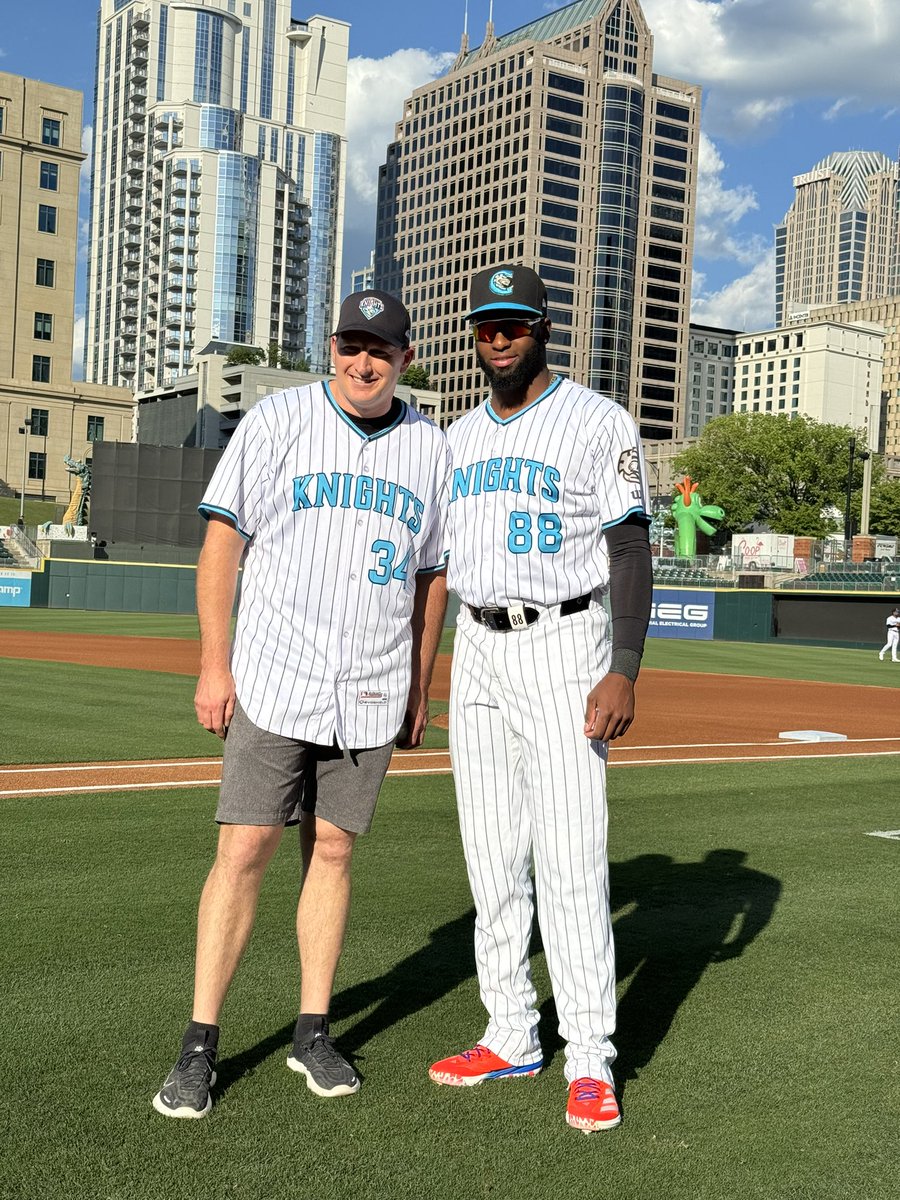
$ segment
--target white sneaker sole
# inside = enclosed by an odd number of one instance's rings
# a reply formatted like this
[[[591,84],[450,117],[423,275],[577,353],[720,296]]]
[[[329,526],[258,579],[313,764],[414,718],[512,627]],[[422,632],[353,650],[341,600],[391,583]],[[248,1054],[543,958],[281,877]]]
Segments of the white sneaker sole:
[[[571,1118],[567,1112],[566,1117],[566,1121],[568,1125],[586,1134],[598,1132],[618,1127],[622,1122],[621,1114],[611,1120],[605,1121],[590,1121],[585,1119]]]
[[[154,1109],[160,1114],[168,1117],[186,1119],[199,1119],[205,1117],[212,1108],[212,1097],[208,1094],[206,1106],[202,1110],[198,1110],[185,1106],[175,1109],[168,1107],[162,1099],[161,1090],[153,1099],[152,1104]],[[210,1089],[215,1083],[217,1074],[213,1073],[210,1082]]]
[[[318,1096],[328,1098],[344,1096],[354,1094],[359,1091],[360,1081],[356,1077],[353,1084],[339,1084],[330,1089],[323,1088],[316,1082],[308,1068],[292,1055],[287,1058],[287,1065],[291,1070],[303,1074],[306,1078],[307,1087]]]
[[[498,1082],[532,1078],[541,1072],[542,1064],[530,1069],[519,1069],[507,1072],[494,1072],[472,1077],[466,1077],[447,1072],[437,1072],[432,1069],[429,1070],[429,1078],[434,1082],[440,1085],[459,1086],[474,1086],[487,1081]]]

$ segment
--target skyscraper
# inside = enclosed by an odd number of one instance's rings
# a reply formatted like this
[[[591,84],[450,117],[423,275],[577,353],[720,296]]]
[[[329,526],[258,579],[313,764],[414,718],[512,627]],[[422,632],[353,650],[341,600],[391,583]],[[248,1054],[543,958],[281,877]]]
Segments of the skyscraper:
[[[470,277],[482,267],[505,261],[524,263],[537,269],[548,285],[553,327],[548,360],[562,372],[614,397],[633,412],[646,438],[673,438],[680,430],[685,383],[700,110],[700,87],[653,73],[652,37],[637,0],[578,0],[500,37],[489,21],[483,45],[470,52],[466,35],[451,71],[411,94],[380,173],[375,262],[377,285],[401,294],[411,311],[416,339],[444,399],[443,418],[448,421],[478,402],[484,389],[463,323]]]
[[[101,0],[98,35],[85,359],[87,379],[147,389],[167,383],[191,368],[194,351],[212,340],[266,346],[273,341],[292,356],[307,356],[315,369],[324,369],[339,296],[344,197],[346,72],[349,26],[317,15],[306,21],[292,19],[290,0],[207,0],[203,3],[163,3],[158,0]]]
[[[776,325],[781,325],[797,311],[844,302],[877,298],[895,294],[900,288],[900,258],[898,212],[900,201],[900,166],[877,151],[853,151],[829,155],[808,172],[792,179],[797,194],[781,225],[776,227]]]

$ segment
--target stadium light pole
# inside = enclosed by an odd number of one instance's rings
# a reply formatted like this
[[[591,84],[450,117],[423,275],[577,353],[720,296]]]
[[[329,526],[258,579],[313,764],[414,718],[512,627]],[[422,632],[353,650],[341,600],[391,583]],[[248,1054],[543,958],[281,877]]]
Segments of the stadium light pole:
[[[852,521],[851,510],[853,469],[856,452],[856,438],[852,436],[849,440],[849,462],[847,479],[844,521],[844,558],[845,564],[849,559],[852,536]]]
[[[25,490],[27,478],[28,448],[28,434],[31,428],[32,422],[32,418],[25,418],[22,425],[19,428],[19,434],[24,435],[23,450],[22,483],[20,495],[20,509],[18,523],[20,528],[24,528],[24,516]]]

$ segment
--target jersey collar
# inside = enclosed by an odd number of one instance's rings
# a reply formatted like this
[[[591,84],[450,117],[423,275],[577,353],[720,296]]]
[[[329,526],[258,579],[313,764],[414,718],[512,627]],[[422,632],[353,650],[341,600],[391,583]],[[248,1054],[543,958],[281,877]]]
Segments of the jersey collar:
[[[547,389],[527,406],[504,419],[500,418],[494,411],[491,405],[491,397],[487,400],[485,406],[488,416],[496,423],[500,425],[507,425],[523,416],[542,401],[550,396],[562,384],[562,377],[555,375]]]
[[[401,408],[397,419],[390,425],[372,434],[367,434],[358,427],[352,419],[340,406],[334,398],[327,380],[323,380],[322,384],[327,399],[337,415],[342,419],[344,423],[364,441],[375,440],[389,433],[403,422],[406,416],[408,406],[402,399],[400,400]]]

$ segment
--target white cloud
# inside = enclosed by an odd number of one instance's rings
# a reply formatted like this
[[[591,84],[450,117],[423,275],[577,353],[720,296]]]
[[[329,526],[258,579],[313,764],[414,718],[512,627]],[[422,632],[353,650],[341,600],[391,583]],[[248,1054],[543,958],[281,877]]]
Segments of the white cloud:
[[[900,4],[891,0],[743,0],[642,0],[644,12],[655,39],[655,68],[703,85],[707,92],[705,114],[706,127],[714,134],[742,135],[771,123],[797,102],[817,99],[832,105],[836,96],[846,96],[846,107],[857,111],[896,105],[897,88],[896,46],[900,40]]]
[[[756,262],[762,250],[758,238],[748,238],[735,232],[734,228],[748,212],[758,209],[757,197],[752,187],[744,183],[732,188],[724,186],[722,173],[726,165],[713,141],[701,131],[699,144],[697,218],[695,233],[695,253],[704,258],[732,258],[742,263]]]
[[[82,131],[81,146],[82,151],[87,155],[80,168],[80,175],[79,184],[81,192],[89,192],[90,188],[92,164],[93,134],[93,126],[84,126]]]
[[[86,264],[88,258],[89,246],[90,223],[89,219],[81,218],[78,223],[77,260],[78,264]]]
[[[730,282],[717,291],[703,296],[703,276],[695,273],[693,281],[694,296],[690,318],[698,323],[750,332],[772,328],[774,321],[774,288],[775,270],[774,249],[768,249],[748,273]]]
[[[348,154],[346,226],[351,229],[372,228],[379,170],[385,159],[388,144],[394,140],[396,123],[402,116],[404,102],[414,90],[444,72],[454,62],[454,53],[436,53],[420,49],[401,49],[382,59],[355,57],[348,62],[347,115]]]
[[[73,329],[73,343],[72,374],[73,380],[81,380],[83,376],[83,355],[85,335],[85,316],[76,316]]]

